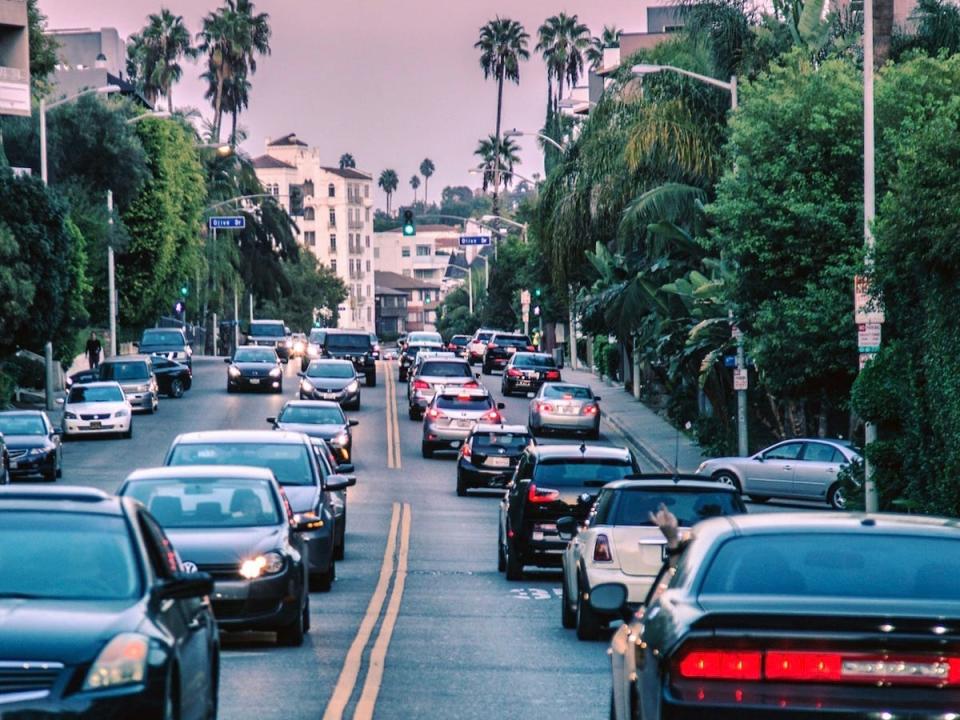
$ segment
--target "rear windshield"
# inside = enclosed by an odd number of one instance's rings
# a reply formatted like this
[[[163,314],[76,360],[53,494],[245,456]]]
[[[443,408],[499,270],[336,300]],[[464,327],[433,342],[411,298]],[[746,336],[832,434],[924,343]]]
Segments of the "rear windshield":
[[[341,349],[354,350],[363,352],[368,351],[371,347],[371,340],[368,334],[345,335],[343,334],[328,334],[325,341],[327,349]]]
[[[154,345],[170,345],[183,347],[184,343],[184,338],[182,334],[174,331],[156,330],[148,330],[143,333],[141,344]]]
[[[868,533],[791,533],[781,530],[777,535],[750,535],[731,538],[722,545],[704,576],[700,594],[735,595],[789,595],[912,600],[960,601],[960,538],[914,537]]]
[[[529,444],[531,439],[529,435],[525,434],[499,433],[478,433],[473,435],[472,444],[474,449],[481,450],[487,450],[494,449],[521,450]]]
[[[450,343],[459,346],[465,346],[469,341],[469,337],[464,335],[459,335],[451,337]]]
[[[477,342],[487,342],[492,337],[494,332],[477,332],[475,340]]]
[[[281,337],[285,336],[285,326],[281,323],[255,323],[250,325],[250,330],[248,334],[260,337]]]
[[[436,343],[442,343],[442,339],[440,333],[426,332],[415,332],[409,334],[407,338],[408,342],[418,342],[423,343],[427,342]]]
[[[517,347],[526,347],[531,345],[529,339],[524,336],[514,335],[497,335],[494,339],[494,341],[497,345]]]
[[[345,419],[341,408],[337,405],[291,405],[284,408],[277,420],[282,423],[305,424],[338,425],[345,424]]]
[[[275,526],[281,523],[280,510],[270,484],[264,481],[223,478],[194,478],[133,481],[124,494],[135,498],[144,504],[159,523],[166,529],[205,528],[225,528]]]
[[[347,361],[339,362],[317,362],[315,361],[310,363],[306,373],[308,377],[321,377],[345,379],[355,377],[356,372],[352,364]]]
[[[258,467],[271,469],[281,485],[315,485],[313,467],[309,460],[307,447],[300,443],[293,444],[255,443],[212,443],[185,443],[175,446],[167,464],[172,466],[189,465],[234,465]]]
[[[419,344],[417,345],[408,345],[404,351],[404,354],[414,358],[419,352],[437,352],[437,347],[434,345],[425,345]]]
[[[82,385],[71,388],[68,400],[68,404],[88,403],[111,402],[122,402],[125,398],[123,391],[118,387],[111,387],[97,386],[95,387]]]
[[[270,349],[241,348],[236,351],[234,358],[234,362],[260,363],[273,363],[277,362],[277,357],[275,351]]]
[[[551,355],[543,354],[521,354],[515,356],[513,362],[514,367],[546,367],[553,368],[557,366],[554,359]]]
[[[586,461],[575,460],[571,458],[551,458],[538,462],[533,479],[535,483],[547,487],[568,486],[601,487],[610,482],[624,478],[633,472],[632,464],[627,460],[609,459],[590,459]]]
[[[677,487],[668,489],[634,489],[615,491],[609,502],[598,505],[596,524],[628,526],[655,526],[650,517],[651,513],[656,513],[663,504],[677,517],[680,526],[690,527],[706,518],[744,513],[742,503],[736,493]]]
[[[445,395],[439,395],[436,399],[436,407],[443,409],[447,409],[466,412],[473,411],[481,411],[489,409],[493,406],[489,397],[484,397]]]
[[[544,386],[543,397],[551,399],[592,399],[592,392],[588,387],[569,385],[548,385]]]
[[[460,362],[425,361],[421,366],[420,374],[424,376],[441,377],[460,378],[464,377],[469,378],[473,376],[470,368],[466,363]]]
[[[150,372],[148,365],[142,361],[134,362],[118,362],[104,363],[99,367],[100,378],[103,380],[113,380],[121,382],[129,380],[145,380],[149,378]]]
[[[326,335],[326,330],[318,330],[314,329],[316,330],[311,330],[309,337],[309,342],[315,343],[317,344],[322,343]]]

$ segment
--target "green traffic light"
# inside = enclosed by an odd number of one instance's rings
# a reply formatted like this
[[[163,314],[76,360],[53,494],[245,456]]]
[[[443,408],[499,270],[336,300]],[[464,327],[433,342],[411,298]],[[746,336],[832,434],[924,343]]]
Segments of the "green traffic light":
[[[413,236],[415,233],[415,229],[412,224],[408,224],[403,226],[403,236]]]
[[[180,289],[180,294],[185,297],[187,296],[189,291],[187,286],[182,286]]]
[[[540,288],[536,288],[535,291],[535,295],[536,297],[540,297],[541,295],[541,290]]]

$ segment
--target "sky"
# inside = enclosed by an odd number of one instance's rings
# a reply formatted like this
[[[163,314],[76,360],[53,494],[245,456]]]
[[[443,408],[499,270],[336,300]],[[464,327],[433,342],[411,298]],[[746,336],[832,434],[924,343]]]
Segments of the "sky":
[[[508,2],[482,0],[258,0],[256,10],[270,14],[272,54],[258,61],[258,72],[253,76],[249,110],[241,115],[240,124],[249,135],[243,149],[253,156],[263,154],[266,139],[293,132],[320,151],[325,161],[334,166],[343,152],[353,153],[359,168],[377,177],[384,168],[395,168],[401,181],[392,205],[408,204],[414,198],[409,180],[426,156],[437,166],[430,183],[431,200],[447,185],[477,185],[478,178],[466,172],[479,162],[472,154],[480,138],[495,132],[496,83],[483,77],[475,44],[480,26],[497,15],[519,20],[530,34],[531,60],[521,65],[519,86],[505,86],[503,127],[534,131],[543,126],[547,93],[545,65],[534,50],[536,30],[545,18],[561,11],[577,14],[595,36],[609,23],[629,31],[641,28],[642,0],[515,0]],[[123,38],[142,28],[148,15],[165,7],[182,16],[193,34],[199,30],[202,17],[219,4],[212,0],[38,0],[51,28],[116,28]],[[175,105],[199,107],[207,117],[212,114],[205,98],[200,64],[187,63],[182,81],[174,90]],[[522,165],[515,170],[525,176],[543,172],[542,157],[534,138],[517,138],[522,148]]]

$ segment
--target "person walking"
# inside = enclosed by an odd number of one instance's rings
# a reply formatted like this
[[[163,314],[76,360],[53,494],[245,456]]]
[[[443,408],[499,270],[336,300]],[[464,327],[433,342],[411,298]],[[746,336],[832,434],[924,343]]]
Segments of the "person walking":
[[[95,332],[91,332],[90,337],[87,342],[85,352],[89,365],[90,369],[96,369],[99,367],[102,350],[102,346]]]

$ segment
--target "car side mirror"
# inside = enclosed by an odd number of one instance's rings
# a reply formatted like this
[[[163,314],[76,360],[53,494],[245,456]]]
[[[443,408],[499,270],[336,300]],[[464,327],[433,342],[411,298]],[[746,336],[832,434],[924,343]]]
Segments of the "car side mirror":
[[[178,572],[168,579],[163,580],[152,587],[152,594],[154,598],[164,600],[169,599],[174,600],[204,597],[211,594],[214,589],[214,582],[212,576],[204,572],[188,573]]]
[[[583,505],[590,505],[596,500],[596,496],[590,493],[585,492],[578,496],[578,504]]]
[[[761,463],[765,461],[765,457],[761,454],[759,454],[754,457],[754,459]]]
[[[621,583],[602,583],[591,589],[589,602],[592,609],[602,616],[617,616],[627,620],[631,617],[632,613],[627,605],[628,595],[627,587]]]
[[[304,372],[298,372],[297,375],[300,378],[306,379],[306,373]]]
[[[231,364],[232,360],[232,358],[226,357],[228,358],[224,358],[223,362],[226,364]]]
[[[497,404],[497,408],[498,410],[502,410],[506,409],[506,404],[502,402],[498,402]]]
[[[481,373],[477,372],[479,373],[475,373],[475,377],[478,379],[481,379],[482,376]]]
[[[51,432],[51,436],[55,437],[60,436],[64,433],[62,427],[54,427]]]
[[[355,427],[359,425],[359,420],[354,419],[350,419],[349,421],[348,419],[348,425],[351,427]]]
[[[570,540],[578,534],[579,528],[576,518],[569,516],[559,518],[556,522],[556,525],[558,533],[563,540]]]
[[[64,406],[67,399],[63,398],[57,398],[55,402],[57,406]]]
[[[356,485],[357,479],[355,476],[349,476],[338,474],[328,476],[323,488],[328,491],[340,491]]]
[[[337,474],[344,475],[348,475],[355,472],[355,466],[351,463],[343,463],[337,465]]]
[[[266,422],[271,425],[276,424],[278,418],[274,417],[266,417]]]

